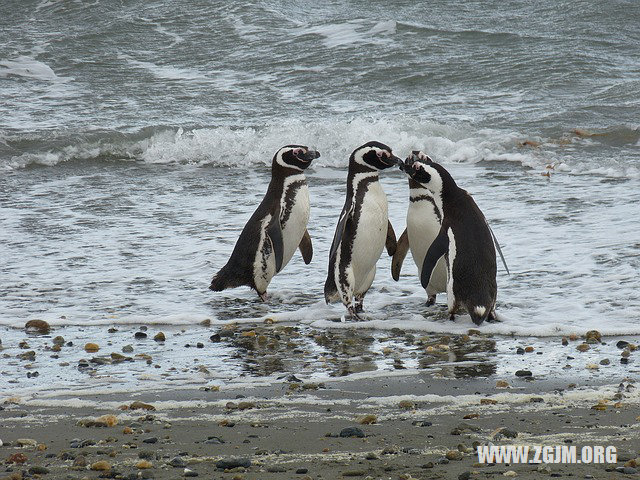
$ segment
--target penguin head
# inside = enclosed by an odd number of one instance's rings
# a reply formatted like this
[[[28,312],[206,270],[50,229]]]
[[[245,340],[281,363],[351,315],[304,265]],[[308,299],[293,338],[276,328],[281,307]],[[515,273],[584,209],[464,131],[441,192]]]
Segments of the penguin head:
[[[400,164],[400,169],[406,173],[410,178],[428,190],[433,194],[438,196],[442,195],[443,185],[443,176],[441,173],[442,167],[434,162],[429,156],[420,151],[414,151],[407,158],[404,163]]]
[[[354,163],[376,170],[383,170],[397,165],[403,162],[401,159],[393,155],[391,148],[379,142],[371,141],[359,147],[352,152],[350,159],[350,163]]]
[[[278,165],[285,168],[290,168],[301,171],[307,168],[313,160],[320,157],[320,153],[306,146],[298,145],[288,145],[279,149],[274,156],[273,161],[273,166]]]

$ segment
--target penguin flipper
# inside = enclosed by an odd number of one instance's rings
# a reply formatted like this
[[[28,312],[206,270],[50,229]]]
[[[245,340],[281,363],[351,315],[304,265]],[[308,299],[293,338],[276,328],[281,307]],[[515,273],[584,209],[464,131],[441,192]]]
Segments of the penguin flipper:
[[[351,217],[355,209],[354,203],[350,200],[345,206],[341,214],[334,236],[330,252],[330,259],[335,257],[337,251],[339,247],[346,228],[347,222]]]
[[[280,221],[280,208],[279,205],[266,229],[266,233],[271,242],[275,256],[276,272],[281,271],[283,260],[283,252],[284,248],[283,243],[283,236]]]
[[[429,283],[433,269],[440,258],[447,253],[449,245],[449,239],[445,228],[443,225],[439,233],[430,246],[425,256],[421,274],[421,285],[426,289]]]
[[[494,233],[490,227],[487,222],[487,224],[497,250],[501,258],[503,264],[505,268],[508,275],[510,275],[510,273],[503,254],[501,248],[497,239]]]
[[[392,259],[391,271],[392,277],[395,281],[398,281],[403,263],[406,256],[409,248],[409,244],[407,231],[406,228],[401,235],[397,242],[397,247]]]
[[[305,264],[309,264],[311,262],[313,254],[313,249],[311,239],[307,229],[305,229],[303,236],[299,245],[299,249],[302,255]]]
[[[388,219],[388,227],[385,245],[389,256],[393,256],[395,254],[397,246],[396,235],[391,223]]]

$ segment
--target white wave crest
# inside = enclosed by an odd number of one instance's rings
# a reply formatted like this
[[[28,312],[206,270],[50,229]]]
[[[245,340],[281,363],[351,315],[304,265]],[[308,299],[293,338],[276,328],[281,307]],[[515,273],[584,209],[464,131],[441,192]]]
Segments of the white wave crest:
[[[28,56],[20,56],[13,59],[6,59],[0,60],[0,78],[5,78],[13,76],[52,82],[65,82],[73,79],[69,77],[60,77],[46,64]]]

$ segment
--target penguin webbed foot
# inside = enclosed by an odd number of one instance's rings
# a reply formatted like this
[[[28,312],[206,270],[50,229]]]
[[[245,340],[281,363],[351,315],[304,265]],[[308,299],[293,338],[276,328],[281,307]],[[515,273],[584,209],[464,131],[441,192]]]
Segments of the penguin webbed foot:
[[[455,321],[455,314],[453,313],[451,313],[449,319],[451,321]]]
[[[268,296],[266,291],[262,293],[258,293],[259,297],[263,302],[267,302],[268,300]]]
[[[497,318],[495,311],[493,311],[489,313],[489,314],[486,321],[489,323],[501,323],[502,321]]]
[[[433,295],[429,295],[427,300],[426,305],[428,307],[435,305],[436,301],[436,296],[435,294]]]
[[[359,313],[364,311],[360,305],[360,311],[358,311],[358,309],[357,305],[355,306],[351,305],[347,307],[348,312],[350,316],[353,321],[364,321],[364,317],[363,319],[359,314]]]

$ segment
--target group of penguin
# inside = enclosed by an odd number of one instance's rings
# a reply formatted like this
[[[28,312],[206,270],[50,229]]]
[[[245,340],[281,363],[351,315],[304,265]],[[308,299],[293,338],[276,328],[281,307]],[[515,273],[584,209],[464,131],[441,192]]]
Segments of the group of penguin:
[[[391,148],[379,142],[371,141],[355,149],[349,159],[345,204],[339,217],[330,251],[328,273],[324,288],[326,303],[342,300],[352,320],[362,320],[364,297],[374,281],[377,262],[385,247],[392,260],[392,277],[398,281],[403,261],[409,249],[418,268],[422,286],[426,289],[428,306],[435,304],[437,293],[446,292],[451,321],[461,309],[466,310],[475,324],[496,320],[495,308],[497,292],[496,246],[502,258],[500,249],[483,214],[469,193],[459,187],[447,170],[420,151],[414,151],[403,161],[392,153]],[[271,180],[264,198],[243,229],[228,261],[213,278],[209,288],[214,291],[249,285],[265,302],[267,288],[272,278],[286,266],[298,248],[306,264],[310,264],[313,254],[312,243],[307,228],[310,210],[309,192],[304,172],[321,153],[305,146],[288,145],[278,150],[272,160]],[[379,182],[379,171],[397,166],[409,176],[410,194],[406,229],[398,240],[388,218],[387,198]]]

